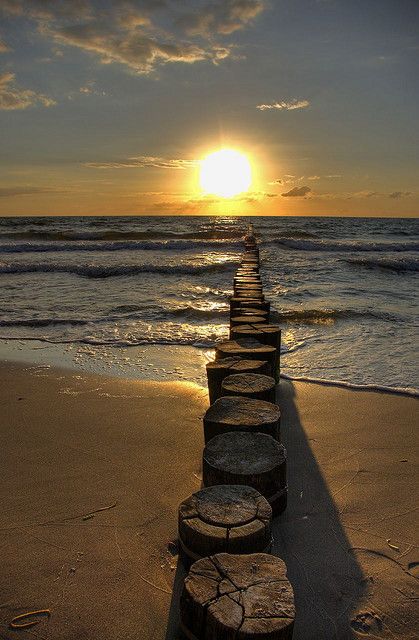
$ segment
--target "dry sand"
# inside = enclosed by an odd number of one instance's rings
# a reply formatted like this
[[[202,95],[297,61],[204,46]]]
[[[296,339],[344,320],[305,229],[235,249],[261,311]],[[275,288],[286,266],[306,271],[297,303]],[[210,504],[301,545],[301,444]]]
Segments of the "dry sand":
[[[0,578],[0,638],[67,640],[167,640],[176,638],[177,600],[183,574],[174,552],[177,504],[200,485],[200,466],[203,443],[202,417],[207,407],[207,394],[198,386],[186,383],[142,382],[76,374],[68,371],[11,364],[0,366],[1,432],[0,436],[1,476],[0,542],[2,566]],[[275,523],[275,552],[286,560],[296,595],[297,617],[294,640],[343,640],[360,637],[417,639],[418,582],[417,514],[417,437],[415,431],[416,399],[401,396],[281,381],[282,436],[289,453],[289,507]],[[49,609],[52,615],[30,630],[10,630],[12,617],[33,609]]]

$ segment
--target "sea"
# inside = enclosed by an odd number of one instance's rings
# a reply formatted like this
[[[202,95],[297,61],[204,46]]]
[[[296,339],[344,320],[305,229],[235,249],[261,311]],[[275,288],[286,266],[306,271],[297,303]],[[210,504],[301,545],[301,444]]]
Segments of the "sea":
[[[213,356],[214,344],[228,336],[228,299],[232,292],[232,281],[243,249],[242,240],[250,221],[259,240],[265,297],[271,301],[271,320],[282,327],[281,373],[287,377],[418,394],[418,348],[417,329],[419,248],[419,219],[312,217],[114,217],[0,217],[0,358],[17,359],[49,366],[47,362],[141,378],[169,379],[189,377],[203,385],[205,370],[202,364]]]

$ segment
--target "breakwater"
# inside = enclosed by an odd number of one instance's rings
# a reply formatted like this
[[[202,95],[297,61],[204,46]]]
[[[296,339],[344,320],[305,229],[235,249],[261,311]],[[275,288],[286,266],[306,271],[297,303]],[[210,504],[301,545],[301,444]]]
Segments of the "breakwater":
[[[270,303],[265,298],[260,270],[259,247],[251,224],[244,239],[244,251],[233,281],[234,293],[230,300],[230,339],[217,343],[214,361],[206,365],[210,406],[203,419],[205,445],[202,458],[203,488],[180,503],[178,514],[178,533],[180,557],[189,572],[184,581],[180,601],[180,627],[187,639],[198,640],[269,638],[276,640],[292,637],[295,615],[294,598],[285,563],[270,553],[272,544],[272,519],[286,509],[288,492],[286,467],[287,453],[281,442],[280,410],[276,402],[275,388],[279,381],[281,329],[270,321]]]

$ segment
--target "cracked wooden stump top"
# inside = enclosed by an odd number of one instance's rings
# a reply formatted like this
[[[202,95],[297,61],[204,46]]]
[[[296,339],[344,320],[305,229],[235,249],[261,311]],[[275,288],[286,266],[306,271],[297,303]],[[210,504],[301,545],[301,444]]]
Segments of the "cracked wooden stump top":
[[[257,373],[241,373],[227,376],[222,382],[222,396],[237,396],[251,398],[266,401],[270,403],[275,403],[276,399],[276,383],[273,377]]]
[[[208,363],[206,367],[210,404],[212,404],[222,395],[221,385],[224,378],[232,374],[239,373],[253,373],[268,374],[271,369],[271,365],[265,360],[255,360],[245,359],[237,356],[218,359]]]
[[[285,509],[287,501],[286,456],[286,450],[280,443],[271,436],[263,433],[252,433],[241,431],[234,432],[230,431],[214,437],[206,444],[203,454],[203,483],[205,487],[222,484],[239,484],[253,487],[258,491],[268,500],[272,507],[274,516]]]
[[[238,553],[249,553],[269,551],[272,539],[271,528],[272,510],[266,499],[257,491],[251,487],[240,485],[215,485],[194,493],[179,506],[178,519],[178,528],[180,545],[183,552],[190,560],[194,561],[202,557],[221,552]]]
[[[288,640],[292,638],[295,615],[294,596],[292,587],[286,575],[286,564],[279,558],[263,553],[244,555],[233,555],[221,553],[199,560],[193,564],[185,581],[180,603],[181,615],[181,626],[187,637],[198,640]]]
[[[216,346],[216,359],[234,356],[239,356],[248,359],[255,359],[268,361],[271,367],[270,374],[275,371],[277,360],[277,351],[275,347],[257,341],[252,338],[241,338],[218,343]]]
[[[264,310],[268,312],[270,311],[270,303],[267,301],[253,300],[246,300],[242,298],[239,298],[233,295],[230,299],[230,314],[235,310],[240,311],[247,307],[251,307]]]
[[[239,313],[231,316],[230,323],[231,327],[238,325],[246,325],[253,324],[251,325],[262,324],[266,324],[266,314],[262,311],[255,310],[259,312],[252,314],[247,313],[243,314]]]
[[[280,429],[280,411],[278,405],[267,401],[251,398],[236,396],[223,396],[210,406],[206,412],[203,419],[204,429],[204,437],[206,443],[217,435],[229,432],[245,432],[264,433],[273,437],[279,441]],[[270,376],[262,376],[271,380]]]

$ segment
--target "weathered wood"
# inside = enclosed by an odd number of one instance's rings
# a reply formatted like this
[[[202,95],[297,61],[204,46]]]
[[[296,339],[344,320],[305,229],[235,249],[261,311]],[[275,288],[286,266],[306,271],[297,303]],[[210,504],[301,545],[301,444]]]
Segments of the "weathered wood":
[[[203,454],[203,486],[209,486],[221,484],[244,484],[252,487],[259,491],[271,504],[274,515],[285,510],[287,499],[286,464],[286,452],[284,447],[271,436],[261,433],[247,433],[242,431],[224,433],[211,438],[205,447]]]
[[[188,575],[185,580],[180,602],[181,629],[190,640],[292,640],[295,616],[294,593],[287,576],[286,564],[279,558],[265,553],[257,553],[245,555],[236,555],[221,553],[197,561],[191,567]]]
[[[237,395],[228,396],[224,395],[214,402],[208,409],[203,417],[204,437],[206,443],[219,434],[230,432],[239,432],[265,433],[278,440],[280,439],[280,411],[278,405],[271,402]],[[269,376],[263,376],[271,380]]]
[[[271,370],[271,366],[266,360],[255,360],[245,359],[238,356],[233,356],[220,359],[209,362],[206,367],[210,405],[221,396],[221,385],[224,378],[235,373],[245,373],[250,372],[255,373],[268,374]]]
[[[265,317],[262,311],[262,316],[257,313],[254,315],[237,313],[237,315],[231,317],[230,322],[230,326],[233,327],[237,325],[246,325],[246,326],[250,325],[254,326],[258,324],[266,324]]]
[[[263,294],[256,291],[240,291],[236,293],[235,292],[235,297],[242,299],[252,299],[254,300],[263,302],[264,300],[264,296]]]
[[[263,284],[253,283],[246,284],[248,283],[245,284],[234,284],[233,286],[234,294],[236,295],[240,293],[238,292],[244,291],[253,292],[253,291],[258,294],[263,292]]]
[[[236,324],[232,325],[232,320],[238,317],[246,318],[245,319],[244,323],[247,324],[249,323],[249,317],[256,317],[263,320],[264,324],[269,324],[269,312],[251,307],[249,308],[245,308],[236,310],[235,308],[230,314],[230,328]]]
[[[178,530],[180,546],[186,561],[194,561],[202,557],[221,552],[236,553],[240,554],[269,551],[272,543],[271,523],[272,515],[272,510],[266,499],[255,489],[242,485],[216,485],[203,489],[193,494],[180,504],[178,514]]]
[[[269,373],[273,373],[275,369],[277,356],[277,352],[276,348],[269,345],[263,344],[255,340],[246,338],[244,339],[229,340],[223,342],[217,343],[215,357],[217,359],[234,356],[239,356],[248,359],[266,360],[269,364],[271,368]]]
[[[242,310],[248,307],[256,308],[270,312],[270,301],[251,300],[245,300],[241,298],[235,297],[234,296],[230,298],[230,315],[233,310]]]
[[[276,383],[274,378],[266,375],[251,373],[244,373],[240,374],[233,374],[226,377],[222,383],[222,396],[242,396],[255,399],[262,400],[272,403],[276,403]]]
[[[244,338],[249,339],[255,339],[263,344],[269,345],[276,348],[276,354],[273,372],[275,378],[278,382],[280,374],[280,357],[281,335],[281,330],[279,326],[266,323],[253,323],[242,324],[231,327],[230,332],[230,336],[232,340],[240,340]]]

